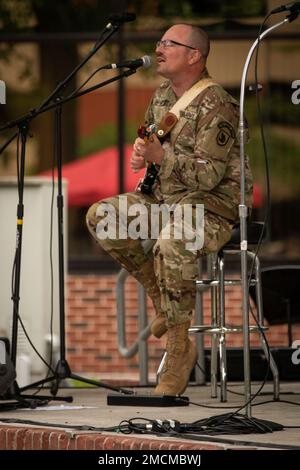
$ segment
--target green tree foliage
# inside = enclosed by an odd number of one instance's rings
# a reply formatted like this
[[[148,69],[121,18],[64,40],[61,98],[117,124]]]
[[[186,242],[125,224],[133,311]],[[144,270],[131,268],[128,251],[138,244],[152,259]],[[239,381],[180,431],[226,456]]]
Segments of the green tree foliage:
[[[51,0],[0,0],[0,36],[9,33],[19,34],[24,33],[64,33],[90,31],[101,31],[107,21],[109,14],[124,11],[125,7],[125,1],[116,1],[104,2],[96,0],[62,0],[55,2]],[[51,93],[58,83],[65,78],[78,63],[77,44],[71,41],[59,42],[38,40],[39,50],[40,85],[26,93],[20,93],[10,89],[9,80],[7,84],[8,92],[8,104],[5,109],[1,109],[1,122],[12,119],[35,106]],[[51,165],[52,153],[53,119],[51,114],[47,113],[36,120],[32,125],[39,139],[41,154],[38,170],[48,169]],[[74,132],[76,125],[76,101],[65,106],[64,110],[66,117],[63,121],[63,147],[64,161],[72,160],[76,153],[76,132]],[[0,48],[0,60],[8,62],[18,52],[17,43],[3,42]],[[23,75],[29,76],[33,68],[31,63],[24,61],[23,66],[18,68],[18,79],[21,84]],[[70,89],[75,88],[75,82],[70,84]]]
[[[61,0],[57,1],[49,0],[0,0],[0,27],[1,31],[10,32],[22,32],[26,31],[37,32],[69,32],[96,31],[102,28],[109,15],[125,7],[125,1],[119,1],[113,0],[109,2],[104,2],[97,0]]]

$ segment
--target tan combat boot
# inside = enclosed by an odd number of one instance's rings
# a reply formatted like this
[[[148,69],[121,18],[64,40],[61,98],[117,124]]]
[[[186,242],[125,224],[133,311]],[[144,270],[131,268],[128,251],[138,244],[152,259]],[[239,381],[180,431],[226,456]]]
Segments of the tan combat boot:
[[[190,320],[182,324],[178,324],[168,329],[168,334],[166,351],[167,353],[166,360],[160,378],[159,382],[154,391],[154,395],[167,395],[172,396],[181,395],[185,390],[188,384],[190,374],[197,361],[197,351],[195,345],[188,339],[188,329],[190,325]]]
[[[161,312],[159,312],[156,316],[151,325],[150,330],[151,328],[151,333],[157,338],[159,338],[164,335],[167,331],[167,327],[166,322],[167,318],[165,314]]]

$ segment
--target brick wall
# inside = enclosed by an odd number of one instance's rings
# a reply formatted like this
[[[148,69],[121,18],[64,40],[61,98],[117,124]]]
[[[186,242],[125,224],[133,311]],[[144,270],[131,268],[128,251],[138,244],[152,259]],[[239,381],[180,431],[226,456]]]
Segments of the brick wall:
[[[116,318],[116,274],[107,275],[68,275],[67,317],[67,348],[68,360],[73,371],[91,375],[99,373],[110,374],[115,377],[132,376],[138,377],[138,356],[128,359],[121,356],[118,350],[117,325]],[[128,277],[125,284],[126,296],[126,317],[127,345],[131,345],[135,341],[137,334],[137,284],[133,278]],[[236,286],[226,289],[226,313],[227,323],[241,325],[241,295],[240,288]],[[156,370],[163,352],[165,338],[158,339],[150,337],[148,341],[149,372],[153,374]],[[267,336],[271,346],[287,346],[287,324],[270,326]],[[242,345],[242,334],[232,334],[227,336],[227,345],[237,347]],[[209,323],[210,313],[210,293],[204,293],[204,311],[205,323]],[[259,346],[260,342],[257,334],[251,334],[251,346]],[[154,316],[154,311],[150,300],[148,300],[148,316],[150,321]],[[300,338],[300,325],[293,325],[294,339]],[[210,346],[210,337],[205,334],[205,345]]]
[[[141,436],[140,437],[120,435],[116,435],[105,433],[85,433],[81,431],[77,432],[74,430],[70,431],[40,428],[19,427],[2,425],[0,431],[0,449],[5,450],[107,450],[166,450],[223,450],[231,446],[216,443],[200,442],[195,443],[185,441],[166,439],[151,439],[151,437]],[[251,450],[255,448],[247,446],[247,450]],[[31,454],[27,459],[32,459]],[[13,456],[9,455],[7,459]]]

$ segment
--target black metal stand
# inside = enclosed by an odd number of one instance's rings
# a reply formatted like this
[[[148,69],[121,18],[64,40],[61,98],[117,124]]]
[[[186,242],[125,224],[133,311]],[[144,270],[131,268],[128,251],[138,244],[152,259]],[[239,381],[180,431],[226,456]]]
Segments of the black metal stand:
[[[126,14],[125,17],[116,17],[106,26],[99,39],[87,56],[51,94],[37,109],[33,109],[26,115],[0,128],[0,132],[13,127],[18,127],[19,131],[12,136],[6,144],[0,149],[0,154],[17,136],[21,138],[21,154],[20,163],[18,155],[18,188],[19,200],[17,210],[17,224],[16,247],[14,266],[13,295],[12,293],[13,307],[12,342],[11,357],[13,365],[16,366],[16,359],[19,312],[21,264],[22,234],[24,207],[23,203],[26,144],[30,121],[40,114],[52,109],[56,109],[55,118],[55,147],[58,175],[58,194],[57,198],[58,216],[59,277],[60,338],[60,359],[57,364],[53,375],[41,380],[20,388],[15,380],[6,393],[0,397],[5,400],[16,400],[16,403],[5,403],[0,406],[0,410],[21,407],[36,407],[38,403],[46,404],[48,400],[73,401],[72,396],[62,397],[55,397],[62,379],[70,378],[99,387],[104,387],[125,394],[133,394],[131,390],[111,386],[99,381],[90,380],[72,373],[66,358],[65,335],[65,307],[64,284],[64,255],[63,218],[62,169],[61,140],[61,112],[63,104],[106,85],[136,72],[136,68],[131,68],[112,78],[78,93],[74,93],[63,99],[58,97],[78,71],[119,28],[124,21],[130,21],[134,18],[127,19]],[[31,388],[35,388],[51,382],[53,382],[51,389],[52,396],[21,395],[21,392]],[[107,36],[103,37],[107,32]]]
[[[58,187],[57,204],[58,226],[59,280],[59,301],[60,323],[60,359],[57,364],[53,376],[46,378],[34,383],[21,388],[20,390],[23,391],[34,387],[38,387],[46,383],[53,382],[51,389],[51,394],[55,396],[58,390],[60,381],[69,378],[77,380],[82,382],[120,392],[131,395],[132,391],[106,384],[100,381],[96,381],[85,378],[72,373],[69,365],[66,359],[65,330],[65,306],[64,273],[64,238],[63,229],[64,225],[63,212],[64,203],[62,189],[62,139],[61,126],[62,104],[63,100],[57,97],[56,101],[57,105],[55,109],[55,153],[57,168],[57,179]]]

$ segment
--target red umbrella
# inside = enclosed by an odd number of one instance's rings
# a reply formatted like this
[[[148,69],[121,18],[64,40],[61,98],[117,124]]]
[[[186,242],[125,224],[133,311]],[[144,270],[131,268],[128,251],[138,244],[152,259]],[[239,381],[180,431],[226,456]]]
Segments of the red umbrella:
[[[254,183],[253,188],[253,208],[259,208],[263,206],[263,202],[264,198],[262,189],[261,188],[261,187]]]
[[[88,206],[97,201],[117,194],[119,193],[118,182],[118,164],[119,160],[117,147],[111,147],[104,150],[97,152],[87,157],[62,165],[62,177],[68,181],[68,202],[69,206]],[[133,191],[139,180],[145,173],[144,169],[137,173],[133,173],[129,166],[129,162],[132,150],[132,145],[125,145],[125,161],[124,165],[125,173],[125,191]],[[261,207],[263,200],[262,190],[256,185],[254,185],[253,200],[254,198],[254,207]],[[47,176],[52,175],[50,170],[41,174]]]
[[[99,200],[118,194],[119,190],[118,185],[118,152],[116,147],[111,147],[104,150],[92,154],[85,158],[62,165],[62,177],[68,181],[68,202],[69,206],[88,206]],[[125,161],[124,165],[125,171],[125,191],[133,191],[139,180],[144,174],[144,169],[137,173],[133,173],[129,166],[129,162],[132,150],[132,145],[125,145]],[[51,171],[43,172],[43,175],[47,176],[51,175]],[[56,170],[55,175],[58,175]]]

